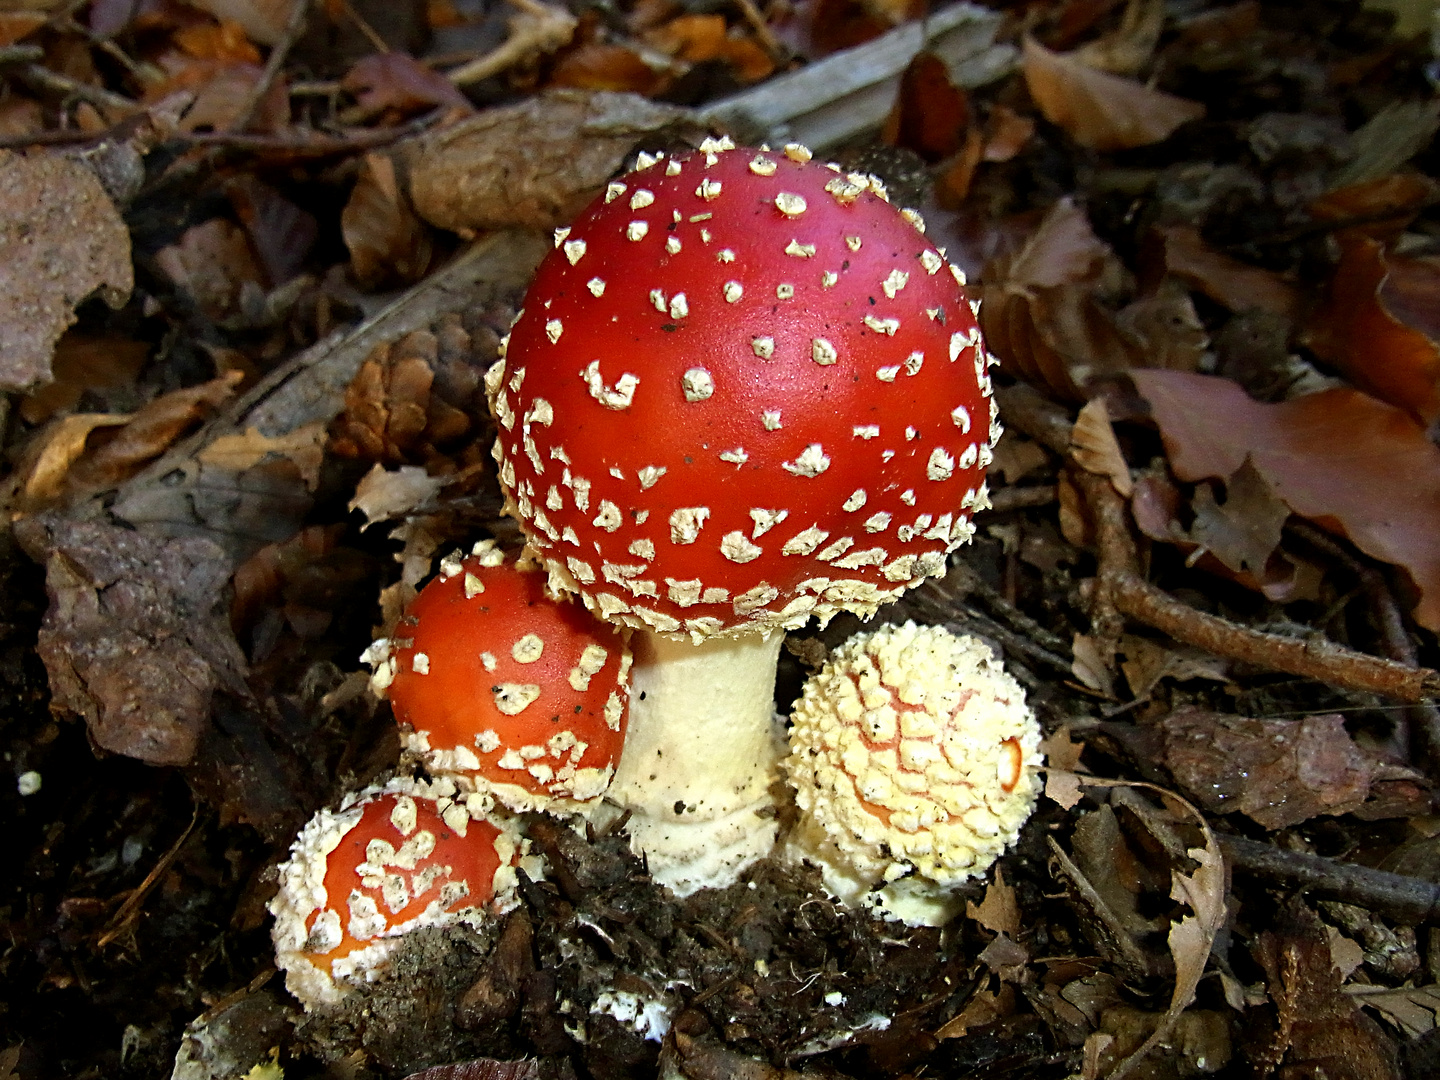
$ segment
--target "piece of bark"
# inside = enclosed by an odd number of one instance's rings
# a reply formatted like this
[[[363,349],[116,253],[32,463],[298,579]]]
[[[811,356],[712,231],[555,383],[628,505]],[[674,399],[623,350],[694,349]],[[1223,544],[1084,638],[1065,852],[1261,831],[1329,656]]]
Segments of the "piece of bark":
[[[701,115],[705,121],[733,131],[737,139],[754,143],[797,141],[817,151],[830,149],[881,126],[897,98],[901,74],[916,54],[925,49],[942,59],[955,86],[976,87],[1000,77],[1013,68],[1018,54],[1014,46],[994,43],[1002,16],[977,5],[960,2],[935,12],[924,20],[904,24],[867,43],[834,54],[798,70],[771,78],[753,88],[710,105]]]
[[[31,157],[0,149],[0,391],[26,390],[51,380],[51,357],[60,335],[75,321],[75,307],[97,290],[111,307],[121,307],[134,285],[128,229],[95,174],[82,163],[59,155],[37,154]]]
[[[37,650],[48,670],[54,703],[85,718],[92,740],[104,749],[163,766],[189,763],[208,719],[213,693],[222,687],[243,696],[245,660],[229,628],[223,589],[232,569],[224,549],[202,537],[159,539],[100,522],[71,522],[53,515],[23,519],[16,527],[16,535],[34,560],[45,563],[50,605],[40,629]]]
[[[551,229],[569,222],[598,192],[633,151],[644,145],[665,145],[672,137],[701,136],[704,132],[688,110],[649,101],[635,94],[601,91],[551,90],[512,106],[494,109],[399,146],[395,154],[409,175],[409,194],[416,211],[431,224],[454,231],[511,228]]]

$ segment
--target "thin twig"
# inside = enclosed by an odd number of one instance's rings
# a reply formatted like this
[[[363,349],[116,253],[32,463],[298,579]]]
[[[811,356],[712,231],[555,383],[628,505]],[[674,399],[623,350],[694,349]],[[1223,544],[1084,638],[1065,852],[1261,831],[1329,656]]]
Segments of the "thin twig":
[[[495,49],[446,73],[446,78],[456,86],[469,85],[497,75],[523,62],[533,55],[552,52],[571,41],[578,21],[567,11],[532,0],[510,0],[519,12],[508,20],[508,38]]]
[[[250,124],[263,101],[270,92],[280,75],[284,63],[290,51],[305,31],[311,0],[293,0],[291,13],[280,39],[271,49],[260,78],[247,94],[235,118],[229,126],[229,131],[236,133],[243,132]]]
[[[995,513],[1003,513],[1025,508],[1045,506],[1055,502],[1057,497],[1057,485],[1051,484],[1003,487],[990,492],[991,508]]]
[[[183,847],[193,832],[200,818],[201,808],[198,802],[194,808],[191,821],[182,834],[161,858],[138,887],[129,895],[113,917],[109,926],[97,943],[97,948],[103,948],[120,935],[137,915],[147,895],[168,871],[178,857]]]
[[[1283,850],[1272,845],[1229,835],[1221,835],[1218,840],[1227,860],[1234,868],[1256,876],[1305,888],[1320,896],[1358,905],[1403,923],[1414,924],[1440,919],[1440,885],[1414,877],[1382,871],[1306,853]]]
[[[141,107],[135,100],[110,91],[83,83],[51,70],[39,64],[31,63],[19,69],[17,73],[21,79],[32,86],[88,102],[100,108],[124,115],[135,111]]]
[[[1406,629],[1403,617],[1393,591],[1379,569],[1356,556],[1337,540],[1306,521],[1294,519],[1285,527],[1304,542],[1345,566],[1355,575],[1370,602],[1373,615],[1380,630],[1385,653],[1392,660],[1414,668],[1419,665],[1418,652],[1413,639]],[[1408,727],[1413,724],[1422,733],[1426,755],[1433,765],[1440,764],[1440,708],[1430,702],[1419,702],[1404,711],[1404,724],[1397,721],[1395,741],[1399,750],[1408,750]]]
[[[1106,479],[1088,474],[1077,474],[1077,480],[1095,521],[1100,565],[1099,590],[1119,612],[1165,632],[1177,641],[1255,665],[1315,679],[1345,689],[1371,692],[1402,701],[1417,702],[1440,693],[1440,674],[1352,650],[1322,638],[1294,638],[1258,631],[1197,610],[1141,579],[1124,502]]]

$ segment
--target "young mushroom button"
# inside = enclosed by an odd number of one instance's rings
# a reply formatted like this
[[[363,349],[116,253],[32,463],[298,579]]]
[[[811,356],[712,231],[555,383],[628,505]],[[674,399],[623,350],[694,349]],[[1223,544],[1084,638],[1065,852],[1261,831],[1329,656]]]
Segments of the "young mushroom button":
[[[939,925],[955,914],[954,885],[984,873],[1017,836],[1039,797],[1040,730],[1020,687],[981,641],[946,630],[909,623],[855,636],[833,654],[822,670],[808,681],[793,713],[787,769],[801,816],[788,844],[789,856],[820,866],[828,889],[849,904],[863,903],[910,924]]]
[[[774,667],[782,632],[847,610],[865,615],[945,567],[946,554],[971,537],[970,513],[988,505],[983,478],[996,425],[983,343],[959,274],[925,238],[919,216],[890,207],[878,179],[809,162],[809,151],[736,149],[726,140],[709,140],[695,154],[663,160],[646,156],[576,220],[542,264],[487,386],[499,429],[495,453],[508,502],[558,591],[574,592],[600,617],[636,630],[632,718],[612,796],[632,809],[631,834],[657,878],[681,891],[726,883],[774,841],[771,795],[780,749],[773,726]]]
[[[547,595],[545,574],[507,562],[492,541],[482,541],[467,558],[458,552],[441,561],[439,573],[422,591],[399,622],[393,638],[373,646],[368,656],[379,665],[373,683],[387,690],[407,749],[418,754],[430,772],[452,776],[462,789],[487,791],[512,810],[584,811],[590,809],[609,786],[623,742],[628,709],[630,653],[620,634],[577,604],[557,602]]]

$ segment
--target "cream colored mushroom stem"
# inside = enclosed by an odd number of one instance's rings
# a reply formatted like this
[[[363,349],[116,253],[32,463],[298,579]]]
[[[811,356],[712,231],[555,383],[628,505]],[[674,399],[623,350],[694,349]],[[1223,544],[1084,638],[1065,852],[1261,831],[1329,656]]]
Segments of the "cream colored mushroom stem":
[[[785,751],[784,733],[773,708],[777,659],[784,633],[711,638],[699,645],[637,630],[631,640],[632,654],[630,713],[623,752],[608,795],[632,814],[629,824],[633,850],[645,855],[652,877],[683,896],[700,888],[728,886],[747,867],[773,850],[777,830],[771,786],[779,777],[779,763]]]

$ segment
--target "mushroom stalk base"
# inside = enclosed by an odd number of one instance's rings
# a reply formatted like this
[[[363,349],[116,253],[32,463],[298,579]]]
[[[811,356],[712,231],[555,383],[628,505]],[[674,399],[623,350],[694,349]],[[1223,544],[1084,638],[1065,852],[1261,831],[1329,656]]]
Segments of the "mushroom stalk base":
[[[629,827],[632,849],[646,857],[652,877],[680,895],[732,883],[745,868],[773,850],[777,829],[771,785],[779,779],[779,762],[784,752],[784,733],[774,711],[775,672],[783,634],[709,639],[698,645],[640,631],[633,636],[630,711],[624,747],[608,797],[631,812]]]

